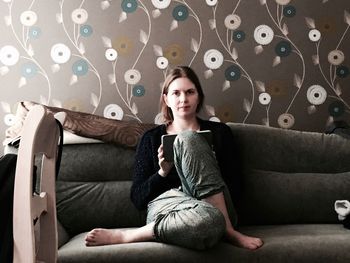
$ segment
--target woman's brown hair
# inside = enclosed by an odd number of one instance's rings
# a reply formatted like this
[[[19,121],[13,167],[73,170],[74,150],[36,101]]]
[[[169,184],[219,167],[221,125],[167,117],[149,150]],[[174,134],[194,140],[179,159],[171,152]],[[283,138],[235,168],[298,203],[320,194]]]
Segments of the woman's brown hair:
[[[196,74],[190,67],[184,66],[178,66],[170,71],[170,72],[166,78],[162,88],[162,92],[160,98],[160,109],[163,115],[164,121],[166,124],[170,124],[173,120],[173,115],[172,111],[167,105],[165,102],[164,97],[163,95],[168,93],[168,90],[170,85],[175,79],[182,78],[188,78],[194,85],[195,86],[198,93],[198,99],[199,97],[198,105],[196,110],[197,114],[202,108],[204,101],[204,93],[197,75]]]

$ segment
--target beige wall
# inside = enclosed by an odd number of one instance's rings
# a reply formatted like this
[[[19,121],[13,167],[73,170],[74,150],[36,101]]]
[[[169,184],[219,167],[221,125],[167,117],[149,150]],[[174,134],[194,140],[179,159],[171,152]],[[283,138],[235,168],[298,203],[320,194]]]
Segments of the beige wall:
[[[84,0],[0,0],[0,96],[0,135],[12,123],[17,101],[30,100],[50,105],[103,115],[112,118],[145,122],[158,122],[158,100],[161,84],[169,69],[179,64],[192,66],[199,76],[206,95],[206,112],[203,116],[217,120],[251,123],[302,130],[323,131],[327,122],[333,118],[349,121],[350,99],[349,49],[350,43],[350,6],[348,0],[186,0]]]

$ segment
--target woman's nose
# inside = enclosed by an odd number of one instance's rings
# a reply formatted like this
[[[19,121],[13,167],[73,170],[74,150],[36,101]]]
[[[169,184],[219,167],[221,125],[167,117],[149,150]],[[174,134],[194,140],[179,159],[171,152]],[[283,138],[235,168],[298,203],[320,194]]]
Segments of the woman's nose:
[[[186,101],[187,97],[185,93],[181,93],[180,96],[180,101],[182,102]]]

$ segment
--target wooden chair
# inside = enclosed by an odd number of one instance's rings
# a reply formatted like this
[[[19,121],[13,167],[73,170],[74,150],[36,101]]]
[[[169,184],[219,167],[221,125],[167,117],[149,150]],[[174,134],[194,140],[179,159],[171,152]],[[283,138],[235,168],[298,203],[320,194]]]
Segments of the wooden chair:
[[[56,173],[56,164],[58,145],[60,138],[60,129],[53,114],[46,111],[43,106],[38,105],[31,109],[26,118],[21,135],[21,139],[18,154],[15,179],[14,197],[13,218],[14,256],[14,263],[27,263],[42,262],[51,263],[57,261],[57,228],[55,187]],[[41,167],[40,181],[39,193],[34,193],[33,184],[33,175],[35,158],[38,154],[42,155]]]

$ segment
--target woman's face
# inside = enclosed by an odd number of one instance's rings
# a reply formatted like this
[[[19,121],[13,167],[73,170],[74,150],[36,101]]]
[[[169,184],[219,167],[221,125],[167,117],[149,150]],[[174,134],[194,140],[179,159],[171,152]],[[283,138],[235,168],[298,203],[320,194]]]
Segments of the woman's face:
[[[169,86],[168,89],[168,93],[163,95],[164,96],[164,100],[167,106],[171,108],[174,118],[174,119],[179,118],[189,119],[190,118],[196,117],[196,112],[199,100],[198,92],[195,86],[188,78],[183,77],[175,79]]]

